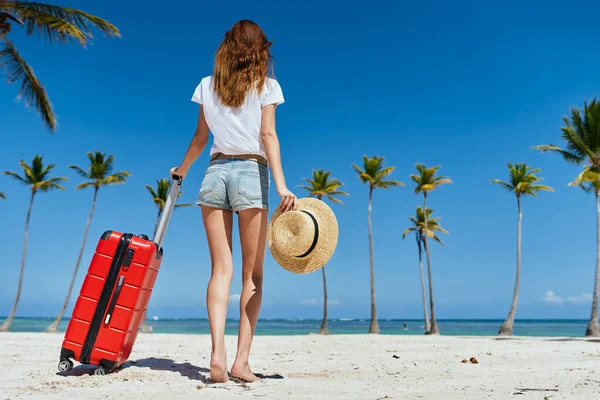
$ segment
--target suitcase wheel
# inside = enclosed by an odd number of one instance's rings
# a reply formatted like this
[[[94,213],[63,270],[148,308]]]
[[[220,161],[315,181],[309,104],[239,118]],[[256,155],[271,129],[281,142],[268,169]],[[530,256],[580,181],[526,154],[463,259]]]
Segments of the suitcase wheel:
[[[58,366],[58,370],[61,372],[66,372],[70,371],[73,367],[74,364],[73,363],[70,359],[61,357]]]
[[[110,374],[110,369],[106,368],[107,367],[99,366],[101,367],[97,367],[94,371],[94,375],[107,375],[109,372]]]

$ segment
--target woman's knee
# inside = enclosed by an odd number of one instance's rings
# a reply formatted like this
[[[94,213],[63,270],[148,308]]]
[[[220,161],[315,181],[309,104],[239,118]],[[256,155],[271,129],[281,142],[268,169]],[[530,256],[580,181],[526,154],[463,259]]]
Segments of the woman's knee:
[[[243,273],[242,279],[244,284],[252,283],[255,287],[260,288],[262,288],[263,279],[263,275],[262,272],[257,272],[253,271],[251,272]]]
[[[219,277],[231,279],[233,275],[233,266],[230,264],[213,264],[212,269],[212,276],[217,276]]]

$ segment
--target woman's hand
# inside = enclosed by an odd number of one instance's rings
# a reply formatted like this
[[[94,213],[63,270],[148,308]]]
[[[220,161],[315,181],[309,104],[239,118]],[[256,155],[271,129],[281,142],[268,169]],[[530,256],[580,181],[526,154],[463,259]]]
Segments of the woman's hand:
[[[188,170],[181,167],[175,167],[170,169],[170,175],[171,179],[173,179],[173,175],[177,175],[183,180],[187,174]]]
[[[281,189],[277,189],[277,193],[281,196],[282,199],[278,209],[285,212],[296,209],[297,198],[294,194],[285,187]]]

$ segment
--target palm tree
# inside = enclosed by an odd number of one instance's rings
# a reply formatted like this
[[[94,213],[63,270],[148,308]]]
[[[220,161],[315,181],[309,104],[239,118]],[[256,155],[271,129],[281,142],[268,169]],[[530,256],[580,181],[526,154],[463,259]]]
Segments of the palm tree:
[[[600,336],[600,327],[598,319],[598,305],[600,274],[600,202],[597,182],[595,179],[600,171],[600,141],[598,137],[600,130],[600,103],[594,98],[590,103],[584,102],[583,116],[578,108],[570,108],[571,118],[563,117],[565,126],[561,127],[562,134],[561,138],[566,144],[566,150],[553,144],[536,146],[532,148],[545,152],[557,153],[568,163],[579,165],[585,164],[584,169],[571,185],[585,187],[594,192],[596,199],[597,227],[597,256],[591,317],[586,330],[586,336]]]
[[[33,107],[37,110],[46,126],[54,133],[56,126],[56,119],[49,99],[45,89],[34,73],[33,69],[24,60],[8,36],[14,23],[24,28],[27,35],[37,34],[46,39],[50,44],[54,41],[65,43],[76,42],[85,47],[93,37],[90,27],[96,27],[109,37],[120,36],[119,30],[108,22],[100,18],[76,9],[25,1],[0,0],[0,67],[4,67],[10,84],[21,80],[19,97],[23,97],[27,107]]]
[[[499,335],[504,336],[512,335],[518,299],[521,265],[521,229],[522,219],[521,198],[527,195],[536,196],[539,191],[553,191],[552,187],[536,184],[543,179],[534,175],[542,170],[528,166],[526,163],[517,163],[513,166],[511,163],[507,163],[509,170],[510,182],[495,179],[490,182],[498,184],[515,195],[517,200],[518,212],[517,241],[517,261],[516,278],[511,308],[507,317],[501,326],[499,331]]]
[[[369,333],[379,333],[379,329],[376,311],[374,275],[373,247],[371,217],[372,205],[372,199],[373,193],[376,188],[387,189],[394,186],[405,186],[402,182],[394,180],[385,180],[393,171],[396,167],[389,167],[383,168],[383,157],[379,157],[375,156],[371,158],[364,155],[363,160],[363,170],[354,164],[352,166],[357,173],[361,182],[369,185],[368,222],[369,238],[370,260],[370,274],[371,296],[371,320],[369,329]]]
[[[439,223],[440,217],[430,218],[430,217],[433,212],[432,208],[427,210],[427,221],[425,221],[425,214],[421,206],[417,206],[416,211],[416,217],[411,216],[408,218],[412,221],[412,226],[406,229],[403,234],[403,239],[410,233],[414,232],[418,248],[419,264],[422,291],[422,295],[426,332],[430,332],[430,321],[428,316],[427,307],[426,293],[422,262],[422,252],[424,239],[425,235],[432,238],[442,245],[445,245],[435,233],[435,232],[439,232],[447,234],[449,232],[442,228]],[[425,230],[425,226],[427,226],[427,230]]]
[[[10,171],[4,171],[3,173],[16,179],[29,187],[31,191],[31,196],[25,224],[24,241],[23,251],[16,297],[14,305],[7,319],[0,326],[0,332],[9,330],[20,300],[27,249],[27,245],[29,224],[32,208],[35,196],[38,192],[47,192],[54,189],[65,190],[58,182],[68,179],[64,177],[49,177],[50,171],[55,167],[54,163],[44,166],[42,156],[36,155],[33,159],[31,166],[21,159],[19,165],[23,168],[24,176],[18,174]]]
[[[166,203],[169,191],[170,184],[170,180],[166,178],[157,179],[157,184],[156,189],[149,185],[145,186],[148,191],[152,197],[152,201],[157,205],[158,209],[158,213],[155,225],[154,232],[154,236],[156,235],[156,231],[158,227],[159,222]],[[146,314],[142,315],[142,325],[140,329],[141,332],[149,332],[147,323]],[[194,204],[175,204],[173,208],[188,207],[192,207]],[[177,197],[181,196],[182,192],[180,190]]]
[[[130,172],[124,171],[111,174],[113,167],[114,155],[106,157],[106,153],[95,151],[94,153],[88,152],[87,155],[90,163],[89,168],[89,172],[75,165],[70,165],[69,168],[73,169],[87,181],[77,185],[76,190],[84,189],[88,187],[94,187],[94,192],[92,205],[85,229],[82,243],[68,290],[65,301],[57,317],[46,330],[46,332],[58,332],[58,327],[67,308],[80,264],[87,239],[88,232],[95,209],[98,191],[102,187],[125,183],[126,178],[132,174]]]
[[[324,197],[333,202],[344,205],[344,203],[335,196],[348,195],[348,193],[338,190],[343,184],[338,178],[329,178],[331,173],[330,171],[324,171],[320,169],[318,170],[313,170],[313,174],[312,179],[302,178],[309,184],[306,186],[299,186],[308,191],[310,197],[315,197],[322,201],[323,197]],[[328,309],[327,304],[328,299],[327,294],[326,275],[325,266],[321,267],[323,279],[324,301],[324,309],[323,320],[319,332],[321,334],[328,334],[327,327],[328,316],[327,309]]]
[[[416,183],[415,191],[416,195],[422,193],[424,198],[423,209],[427,211],[427,197],[429,192],[444,184],[449,184],[453,182],[446,176],[436,176],[437,170],[442,166],[437,166],[429,168],[422,164],[416,164],[415,166],[419,174],[414,174],[410,175],[410,179]],[[428,237],[426,234],[423,238],[423,242],[425,250],[427,263],[429,290],[429,295],[431,318],[430,330],[426,332],[429,334],[439,334],[439,330],[435,314],[434,303],[430,257],[428,243]],[[428,229],[428,222],[426,217],[424,220],[424,228],[426,232]]]

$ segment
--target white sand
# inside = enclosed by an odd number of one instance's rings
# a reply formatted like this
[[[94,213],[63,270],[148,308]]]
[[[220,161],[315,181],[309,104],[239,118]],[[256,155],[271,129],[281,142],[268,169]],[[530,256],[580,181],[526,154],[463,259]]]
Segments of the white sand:
[[[365,335],[300,336],[256,337],[250,364],[256,372],[272,376],[252,384],[244,385],[238,383],[212,384],[208,382],[210,339],[208,335],[183,335],[141,334],[126,367],[108,376],[93,376],[91,367],[78,365],[66,375],[58,374],[57,367],[62,335],[54,334],[0,333],[0,399],[74,398],[79,399],[257,399],[519,399],[573,399],[600,399],[600,341],[579,339],[523,338],[505,339],[473,337],[445,337]],[[236,338],[228,335],[229,362],[234,361]],[[460,360],[475,356],[480,364],[462,364]],[[551,389],[559,391],[522,391],[518,389]]]

